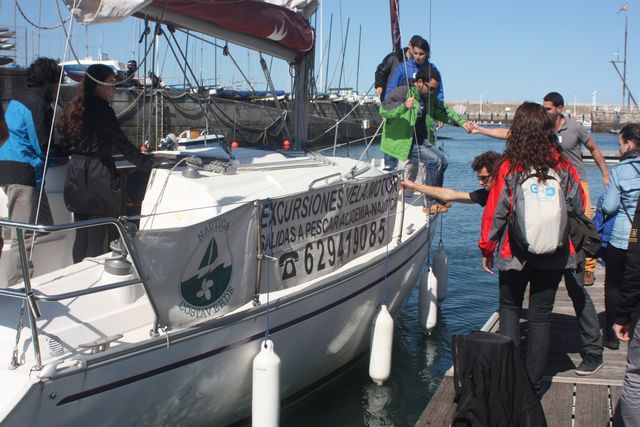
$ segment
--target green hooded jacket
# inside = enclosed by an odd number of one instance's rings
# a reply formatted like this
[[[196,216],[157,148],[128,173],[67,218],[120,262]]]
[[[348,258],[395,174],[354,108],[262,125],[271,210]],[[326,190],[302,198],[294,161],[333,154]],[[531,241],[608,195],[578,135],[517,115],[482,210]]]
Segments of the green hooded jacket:
[[[395,88],[380,107],[379,113],[385,119],[381,139],[381,151],[400,160],[407,160],[409,156],[414,133],[414,129],[420,106],[419,102],[414,102],[414,108],[410,110],[405,107],[404,102],[410,97],[414,97],[417,101],[421,95],[418,89],[413,85],[409,87],[405,85]],[[461,126],[466,122],[434,95],[424,99],[426,103],[426,111],[424,115],[429,142],[433,144],[435,140],[436,120],[455,126]]]

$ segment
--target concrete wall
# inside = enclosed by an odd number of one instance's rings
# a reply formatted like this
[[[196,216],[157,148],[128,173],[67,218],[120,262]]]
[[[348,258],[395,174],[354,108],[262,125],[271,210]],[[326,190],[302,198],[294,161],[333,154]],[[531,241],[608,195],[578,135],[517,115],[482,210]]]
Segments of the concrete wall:
[[[630,107],[603,104],[597,105],[594,109],[591,104],[567,104],[564,111],[571,117],[581,120],[590,120],[592,123],[592,131],[607,131],[610,129],[621,127],[628,123],[640,123],[640,110]],[[446,101],[458,114],[462,114],[467,119],[480,122],[499,123],[509,124],[520,102],[504,102],[482,101],[482,107],[478,101],[454,101]]]

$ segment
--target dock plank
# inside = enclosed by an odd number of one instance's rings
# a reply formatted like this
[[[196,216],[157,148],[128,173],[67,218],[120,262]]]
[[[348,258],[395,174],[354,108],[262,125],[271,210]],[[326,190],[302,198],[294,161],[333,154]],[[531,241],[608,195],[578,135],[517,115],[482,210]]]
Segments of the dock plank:
[[[582,384],[576,384],[575,399],[575,426],[592,426],[596,427],[603,426],[609,426],[610,420],[610,410],[609,391],[607,386]]]
[[[434,395],[422,414],[415,427],[425,427],[430,426],[441,427],[450,426],[456,409],[456,404],[454,403],[455,391],[452,376],[445,376],[435,395]]]
[[[543,396],[542,404],[548,426],[561,427],[572,427],[573,401],[573,385],[566,383],[552,383],[550,387]]]
[[[621,343],[619,351],[604,349],[604,366],[595,374],[588,376],[577,376],[575,370],[582,360],[580,353],[582,348],[578,326],[573,306],[562,282],[557,293],[552,316],[551,345],[545,371],[545,381],[550,382],[550,386],[543,396],[542,403],[549,426],[602,426],[607,425],[621,426],[619,406],[620,393],[626,367],[627,343]],[[445,377],[441,386],[444,390],[438,391],[423,413],[416,426],[449,425],[455,412],[454,393],[451,378]],[[596,285],[587,288],[602,323],[604,319],[604,287],[602,281],[605,274],[599,265],[596,271]],[[498,332],[499,325],[497,314],[493,314],[482,330]],[[526,317],[526,297],[521,322],[522,331],[526,334],[527,324]],[[522,345],[523,357],[527,345]],[[574,401],[574,386],[576,391]],[[427,424],[427,419],[432,420]]]

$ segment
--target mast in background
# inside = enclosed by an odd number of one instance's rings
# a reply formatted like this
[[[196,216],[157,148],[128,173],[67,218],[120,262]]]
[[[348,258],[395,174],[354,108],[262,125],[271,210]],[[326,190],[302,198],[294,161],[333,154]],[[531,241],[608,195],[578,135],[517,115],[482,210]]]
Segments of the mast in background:
[[[627,50],[628,32],[627,27],[628,29],[628,15],[626,11],[627,7],[627,3],[625,3],[625,25],[624,42],[623,77],[623,87],[622,91],[623,103],[624,105],[625,99],[626,86],[627,66]],[[629,106],[629,99],[627,99],[627,106]]]
[[[330,18],[329,38],[328,43],[327,51],[326,64],[325,78],[324,85],[324,91],[326,94],[327,90],[328,80],[329,74],[328,74],[331,45],[332,29],[333,13],[331,13]]]
[[[624,12],[625,16],[624,48],[623,57],[622,61],[619,60],[617,50],[614,56],[616,56],[615,60],[610,61],[616,71],[622,80],[622,105],[627,105],[629,107],[631,100],[637,108],[638,106],[629,89],[626,82],[627,70],[627,53],[628,31],[628,2],[625,3],[617,12],[617,14]],[[622,64],[622,73],[618,68],[617,64]]]

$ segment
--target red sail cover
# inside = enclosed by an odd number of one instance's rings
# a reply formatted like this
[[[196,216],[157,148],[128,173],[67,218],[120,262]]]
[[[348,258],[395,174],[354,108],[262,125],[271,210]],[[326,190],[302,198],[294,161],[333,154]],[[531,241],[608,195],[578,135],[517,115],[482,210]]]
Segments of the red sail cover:
[[[280,6],[264,2],[264,0],[153,0],[153,4],[158,7],[165,8],[173,12],[208,21],[219,26],[232,31],[270,40],[301,53],[309,52],[314,44],[314,32],[304,17],[296,12]]]
[[[390,0],[390,11],[391,29],[392,47],[393,51],[398,52],[402,49],[401,40],[401,35],[399,25],[399,0]]]

